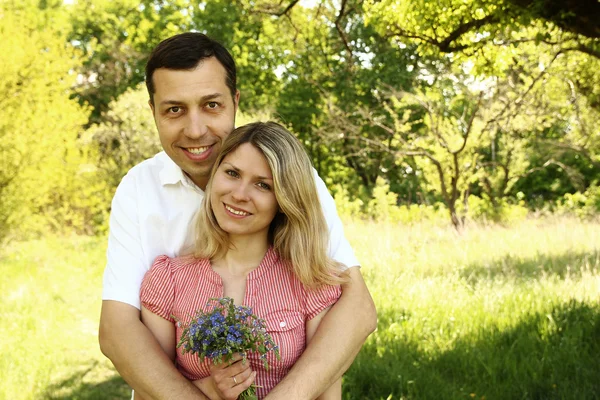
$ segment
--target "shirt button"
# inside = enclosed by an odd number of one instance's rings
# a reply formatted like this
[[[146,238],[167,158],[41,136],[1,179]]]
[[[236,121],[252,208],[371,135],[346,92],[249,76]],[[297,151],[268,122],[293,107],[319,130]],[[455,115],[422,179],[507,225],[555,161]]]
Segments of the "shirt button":
[[[285,321],[281,321],[279,324],[281,328],[285,327],[286,326],[286,322]]]

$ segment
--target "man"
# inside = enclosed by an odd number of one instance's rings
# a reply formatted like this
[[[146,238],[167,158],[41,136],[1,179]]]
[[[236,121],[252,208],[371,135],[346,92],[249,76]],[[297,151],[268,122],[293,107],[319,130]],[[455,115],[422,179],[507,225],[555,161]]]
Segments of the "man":
[[[240,94],[236,87],[236,72],[234,60],[223,46],[200,33],[184,33],[165,40],[153,51],[146,67],[146,82],[150,97],[149,102],[164,151],[134,167],[123,179],[113,199],[99,336],[101,349],[136,392],[148,399],[200,399],[205,398],[196,386],[183,377],[172,364],[150,332],[140,321],[139,289],[143,276],[158,255],[165,254],[171,257],[186,253],[194,241],[193,217],[201,202],[211,169],[224,138],[233,130]],[[376,327],[375,308],[351,248],[346,240],[331,197],[319,177],[317,185],[330,231],[330,255],[349,267],[350,283],[343,286],[342,296],[322,321],[312,341],[286,378],[268,395],[268,399],[314,399],[340,377],[349,366],[366,338]]]

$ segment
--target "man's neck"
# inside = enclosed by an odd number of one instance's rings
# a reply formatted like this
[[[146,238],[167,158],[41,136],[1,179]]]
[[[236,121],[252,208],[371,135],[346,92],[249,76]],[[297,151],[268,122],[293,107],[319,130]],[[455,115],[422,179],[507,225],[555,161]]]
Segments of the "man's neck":
[[[208,184],[209,177],[203,178],[198,178],[194,179],[188,174],[184,171],[182,171],[183,173],[189,181],[204,192],[205,192],[207,184]]]

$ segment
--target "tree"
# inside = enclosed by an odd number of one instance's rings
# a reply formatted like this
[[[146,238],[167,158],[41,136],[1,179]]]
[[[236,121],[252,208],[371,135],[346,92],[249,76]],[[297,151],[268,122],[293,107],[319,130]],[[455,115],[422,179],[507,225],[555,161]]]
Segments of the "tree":
[[[0,100],[0,151],[2,163],[0,170],[0,238],[8,236],[11,229],[18,226],[21,231],[36,230],[42,225],[40,212],[50,205],[60,209],[60,204],[53,203],[51,195],[58,191],[64,176],[75,173],[78,164],[77,157],[76,140],[81,127],[87,120],[86,110],[81,108],[75,100],[70,99],[70,90],[77,77],[74,72],[80,62],[79,55],[66,42],[67,27],[65,15],[58,4],[47,2],[46,7],[38,8],[37,1],[0,2],[0,52],[5,55],[10,54],[10,62],[0,63],[0,90],[3,94]]]
[[[102,123],[93,125],[84,133],[82,140],[92,152],[94,164],[98,169],[98,175],[112,188],[116,188],[129,169],[146,159],[150,158],[162,150],[150,109],[147,103],[148,93],[144,84],[139,84],[135,89],[129,89],[116,100],[110,103]],[[110,202],[110,198],[104,200]]]

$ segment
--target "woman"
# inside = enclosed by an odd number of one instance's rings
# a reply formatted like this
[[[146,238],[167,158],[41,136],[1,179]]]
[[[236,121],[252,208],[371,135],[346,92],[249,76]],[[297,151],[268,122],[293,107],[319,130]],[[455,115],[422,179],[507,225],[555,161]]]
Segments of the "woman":
[[[193,381],[211,399],[234,398],[256,380],[258,398],[263,397],[286,375],[311,339],[325,313],[341,294],[340,264],[327,257],[328,232],[316,191],[311,163],[302,146],[293,135],[280,125],[271,122],[250,124],[236,129],[228,136],[216,161],[197,220],[196,250],[194,256],[172,258],[159,256],[145,277],[141,289],[142,319],[157,339],[168,356],[177,363],[182,374]],[[281,359],[277,360],[271,353],[268,357],[270,367],[267,372],[256,354],[248,354],[251,369],[239,361],[229,366],[214,366],[210,360],[199,363],[196,355],[189,353],[184,355],[175,346],[184,328],[174,325],[175,319],[185,323],[200,309],[205,309],[209,297],[232,297],[236,305],[250,306],[255,314],[266,320],[267,330],[279,347]],[[320,399],[341,399],[341,381],[337,381]]]

